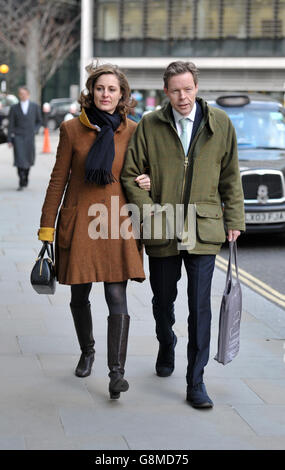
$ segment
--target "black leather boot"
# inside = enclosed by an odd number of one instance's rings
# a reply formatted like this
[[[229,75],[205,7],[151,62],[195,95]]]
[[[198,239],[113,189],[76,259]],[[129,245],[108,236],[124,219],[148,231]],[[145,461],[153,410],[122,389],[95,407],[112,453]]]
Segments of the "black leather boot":
[[[29,173],[30,169],[28,168],[29,169],[24,169],[23,178],[23,186],[26,187],[28,186],[29,178],[28,180],[29,176]]]
[[[128,390],[129,386],[128,382],[124,378],[124,368],[126,359],[128,339],[128,335],[130,318],[128,314],[113,314],[108,316],[108,332],[107,336],[108,356],[108,366],[110,371],[109,375],[110,379],[109,387],[110,399],[118,399],[120,396],[120,392],[124,392]]]
[[[92,367],[94,361],[95,351],[94,347],[95,343],[93,336],[92,327],[92,317],[91,313],[90,302],[88,302],[85,306],[75,307],[70,304],[71,311],[73,316],[74,323],[80,347],[82,353],[79,361],[75,371],[75,375],[79,377],[85,377],[90,376]]]
[[[21,168],[16,169],[18,170],[19,180],[19,187],[17,189],[18,191],[23,190],[23,189],[26,185],[25,184],[25,169]]]

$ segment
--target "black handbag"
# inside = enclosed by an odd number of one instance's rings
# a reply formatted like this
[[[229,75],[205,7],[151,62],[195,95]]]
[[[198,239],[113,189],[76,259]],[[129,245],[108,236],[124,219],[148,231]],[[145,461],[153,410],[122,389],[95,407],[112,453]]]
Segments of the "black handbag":
[[[56,285],[56,280],[54,264],[54,256],[53,245],[45,241],[41,250],[37,258],[34,266],[32,270],[30,278],[32,286],[38,294],[46,294],[51,295],[55,293]],[[48,256],[44,257],[46,251]]]

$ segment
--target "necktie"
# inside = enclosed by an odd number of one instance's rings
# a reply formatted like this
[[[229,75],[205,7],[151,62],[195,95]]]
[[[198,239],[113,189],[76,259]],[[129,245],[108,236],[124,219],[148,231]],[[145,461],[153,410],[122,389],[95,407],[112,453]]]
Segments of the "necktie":
[[[180,137],[184,150],[185,155],[187,155],[188,148],[189,144],[188,140],[187,123],[190,120],[187,118],[183,118],[179,120],[179,122],[181,126],[182,131]]]

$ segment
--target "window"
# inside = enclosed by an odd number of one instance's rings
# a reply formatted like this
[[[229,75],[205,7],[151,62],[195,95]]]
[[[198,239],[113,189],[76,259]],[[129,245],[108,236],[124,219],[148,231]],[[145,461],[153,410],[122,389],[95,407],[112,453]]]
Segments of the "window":
[[[149,38],[168,39],[168,0],[148,0],[148,5],[147,9],[148,11],[147,28],[147,32],[146,36]]]
[[[198,38],[196,39],[245,38],[268,38],[285,37],[285,0],[156,0],[96,0],[97,38],[103,40],[132,39],[157,39],[161,40]]]
[[[197,33],[197,37],[202,39],[207,38],[220,38],[220,0],[200,0],[198,3],[198,14]]]
[[[170,36],[173,38],[178,39],[193,38],[193,6],[194,0],[175,0],[172,4],[172,8],[170,13],[171,15],[171,25]]]
[[[98,5],[97,28],[98,33],[97,34],[98,39],[109,40],[119,39],[119,0],[110,0],[112,1],[104,0],[98,0],[97,5]]]
[[[235,128],[237,136],[237,143],[240,148],[254,148],[259,147],[266,148],[275,147],[285,149],[285,120],[283,114],[277,110],[260,109],[250,108],[250,104],[248,108],[223,108],[229,116]],[[271,154],[268,154],[267,158],[272,158]],[[255,158],[255,154],[252,154],[252,158]],[[248,154],[247,158],[251,158]]]
[[[280,32],[278,28],[278,36],[281,37],[285,37],[285,0],[279,0],[279,8],[278,17],[278,21],[280,25]]]
[[[224,5],[223,12],[223,37],[228,38],[226,37],[245,38],[246,36],[246,18],[247,4],[247,0],[241,0],[238,2],[235,0],[224,0],[223,5]]]
[[[275,1],[273,0],[251,0],[251,20],[250,37],[254,38],[275,37],[275,31],[274,5]]]
[[[122,36],[124,39],[133,38],[143,38],[143,0],[125,0],[124,3],[123,28],[122,26]]]

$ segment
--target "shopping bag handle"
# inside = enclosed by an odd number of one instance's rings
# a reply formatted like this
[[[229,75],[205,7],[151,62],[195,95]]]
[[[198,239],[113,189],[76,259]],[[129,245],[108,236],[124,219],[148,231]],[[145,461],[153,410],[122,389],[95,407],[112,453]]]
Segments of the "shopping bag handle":
[[[233,280],[232,275],[232,263],[234,258],[237,281],[239,281],[238,265],[237,260],[237,245],[236,241],[230,241],[229,244],[229,257],[227,275],[227,280],[230,279],[232,285]]]

